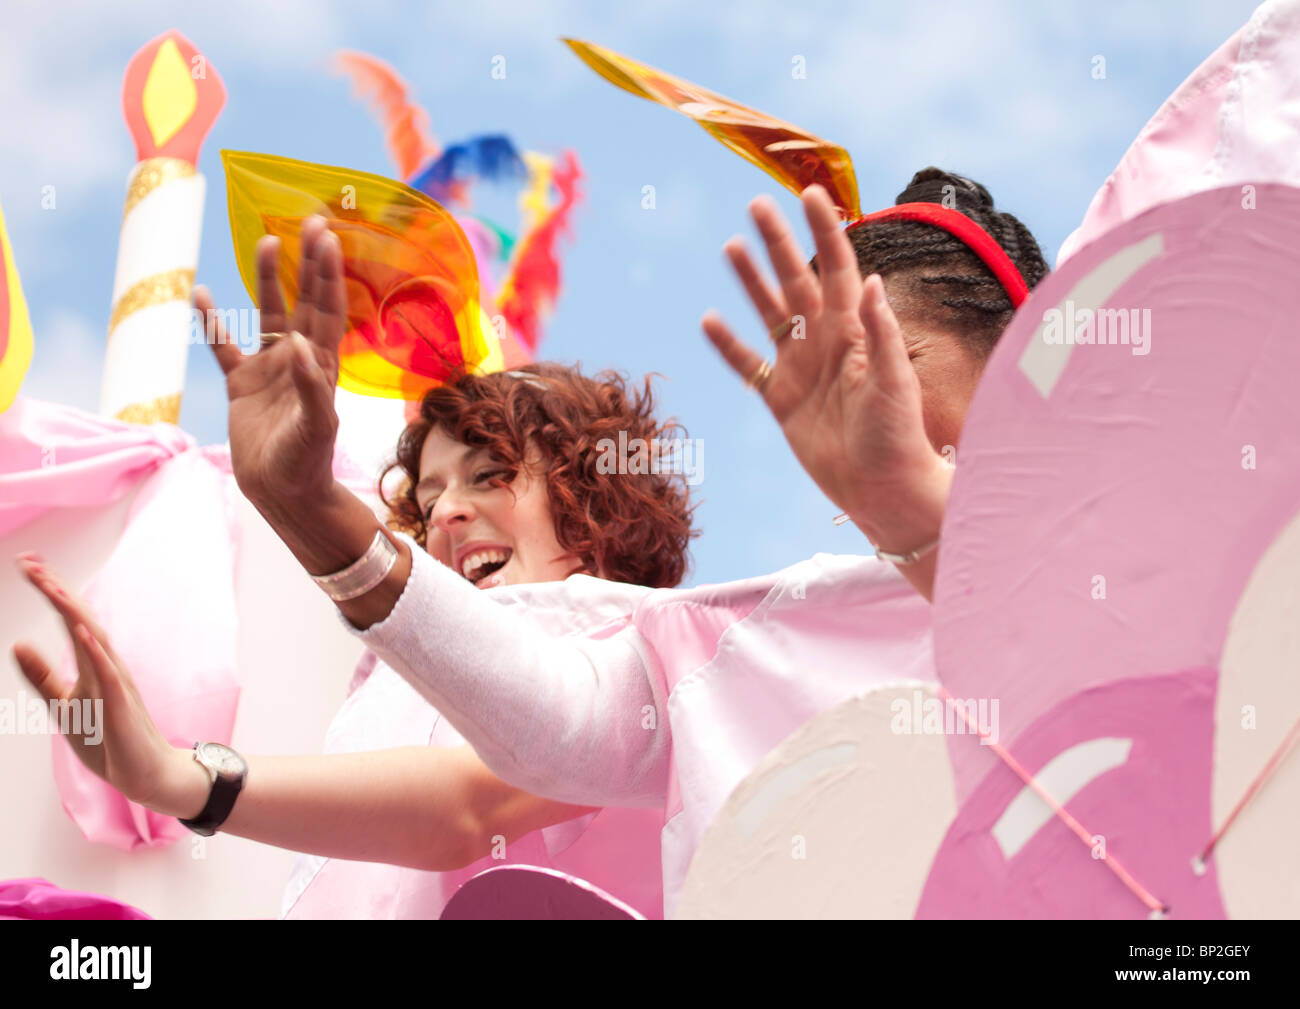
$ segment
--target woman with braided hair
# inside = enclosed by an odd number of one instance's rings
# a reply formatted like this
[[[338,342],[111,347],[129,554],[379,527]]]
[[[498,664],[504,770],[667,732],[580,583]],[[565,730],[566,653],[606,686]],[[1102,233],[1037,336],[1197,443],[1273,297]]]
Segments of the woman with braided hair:
[[[884,279],[889,300],[901,322],[923,313],[961,334],[963,345],[982,361],[992,349],[1015,311],[1005,287],[961,239],[938,227],[917,220],[866,220],[846,229],[864,277],[877,272]],[[963,213],[990,235],[1006,253],[1030,290],[1048,273],[1048,267],[1035,238],[1016,216],[996,210],[993,198],[982,184],[931,166],[916,173],[895,204],[932,203]]]

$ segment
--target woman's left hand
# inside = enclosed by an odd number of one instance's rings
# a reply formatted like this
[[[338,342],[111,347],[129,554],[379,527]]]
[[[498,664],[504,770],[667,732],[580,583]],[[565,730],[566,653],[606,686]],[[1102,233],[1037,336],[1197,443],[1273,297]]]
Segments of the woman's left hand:
[[[92,726],[83,718],[76,720],[81,732],[68,732],[69,744],[86,767],[133,801],[167,815],[191,817],[197,814],[205,801],[204,773],[188,752],[168,742],[153,722],[130,675],[86,605],[66,590],[50,570],[32,555],[23,555],[18,562],[21,573],[43,594],[63,619],[74,647],[79,676],[70,687],[60,682],[52,668],[32,646],[19,642],[12,651],[23,674],[45,700],[99,706]]]

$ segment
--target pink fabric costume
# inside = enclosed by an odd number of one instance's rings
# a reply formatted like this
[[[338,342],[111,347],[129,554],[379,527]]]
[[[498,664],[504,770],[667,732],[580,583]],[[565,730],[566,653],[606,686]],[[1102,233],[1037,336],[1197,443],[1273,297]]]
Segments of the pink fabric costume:
[[[602,886],[648,918],[662,918],[659,832],[663,816],[657,808],[613,808],[533,832],[502,847],[502,858],[486,857],[457,872],[431,872],[395,865],[298,855],[284,893],[281,919],[436,919],[461,885],[485,869],[511,864],[556,868]],[[453,728],[389,667],[368,653],[357,668],[356,686],[328,730],[326,753],[351,752],[417,745],[452,747],[464,744]]]
[[[820,555],[770,576],[690,589],[652,590],[576,575],[562,582],[479,590],[412,544],[413,574],[389,618],[358,635],[471,742],[487,765],[505,780],[538,794],[588,805],[666,806],[662,838],[664,910],[669,914],[702,833],[733,788],[773,746],[812,716],[870,686],[902,677],[933,679],[929,606],[891,566],[873,558]],[[408,699],[380,697],[397,682],[386,672],[373,698],[374,725],[412,707]],[[560,859],[553,864],[630,902],[627,881],[584,875],[581,865]],[[415,880],[414,870],[389,869],[404,879]],[[330,885],[319,876],[313,887]]]
[[[40,877],[0,881],[0,920],[149,920],[150,916],[139,909],[102,895],[63,889]]]

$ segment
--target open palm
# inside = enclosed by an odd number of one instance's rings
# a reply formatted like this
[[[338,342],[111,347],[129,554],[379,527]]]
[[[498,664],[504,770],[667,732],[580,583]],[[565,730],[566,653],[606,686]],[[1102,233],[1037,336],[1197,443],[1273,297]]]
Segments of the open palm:
[[[851,245],[825,190],[814,185],[804,192],[803,203],[818,253],[818,273],[814,273],[773,201],[760,197],[750,206],[779,282],[779,292],[771,288],[739,240],[730,241],[725,249],[751,300],[770,332],[794,328],[778,340],[775,365],[759,390],[800,463],[832,501],[856,518],[876,515],[920,483],[930,480],[942,462],[925,433],[920,385],[907,354],[900,329],[877,274],[863,280]],[[748,380],[758,374],[763,358],[737,338],[719,315],[709,312],[702,322],[707,336],[737,373]]]
[[[77,680],[70,685],[62,683],[44,658],[30,645],[18,643],[13,651],[23,674],[45,700],[82,705],[88,702],[102,710],[102,720],[95,718],[96,727],[89,736],[86,718],[68,718],[68,726],[82,729],[68,732],[68,742],[84,765],[131,800],[152,807],[166,782],[168,766],[175,760],[176,748],[166,740],[150,716],[136,686],[87,606],[67,591],[51,571],[28,554],[20,559],[20,571],[47,599],[63,619],[74,648],[78,672]]]
[[[265,501],[286,502],[319,494],[332,484],[332,456],[338,421],[333,402],[338,372],[338,347],[348,327],[341,244],[322,218],[314,215],[304,221],[301,234],[302,255],[298,296],[291,317],[278,278],[280,242],[271,236],[263,237],[257,249],[259,299],[263,334],[291,332],[291,336],[266,343],[257,354],[244,355],[229,339],[214,313],[210,294],[203,288],[195,288],[195,306],[210,321],[209,343],[226,377],[229,406],[228,424],[233,472],[241,489],[255,505]]]

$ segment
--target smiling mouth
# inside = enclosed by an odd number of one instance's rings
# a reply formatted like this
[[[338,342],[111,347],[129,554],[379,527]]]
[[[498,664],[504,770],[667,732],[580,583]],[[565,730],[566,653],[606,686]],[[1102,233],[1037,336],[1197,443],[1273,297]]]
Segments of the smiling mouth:
[[[474,551],[462,561],[461,570],[462,576],[477,586],[489,587],[486,582],[506,565],[513,556],[513,551],[508,548],[492,548]],[[500,580],[495,578],[491,584],[498,584]]]

